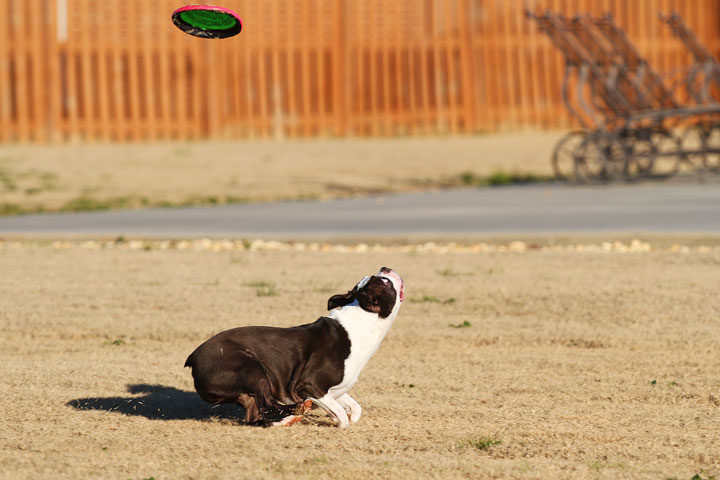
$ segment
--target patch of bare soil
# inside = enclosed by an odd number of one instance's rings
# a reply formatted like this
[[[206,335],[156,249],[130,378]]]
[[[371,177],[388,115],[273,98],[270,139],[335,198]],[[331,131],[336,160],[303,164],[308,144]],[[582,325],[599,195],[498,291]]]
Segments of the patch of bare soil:
[[[720,254],[716,248],[651,251],[507,250],[448,252],[389,249],[375,251],[219,250],[54,248],[50,245],[4,243],[0,248],[0,392],[0,479],[68,478],[195,479],[236,478],[574,478],[706,479],[720,474],[720,355],[720,295]],[[365,409],[359,423],[341,431],[319,411],[294,427],[266,429],[242,425],[240,407],[207,405],[195,393],[184,359],[199,343],[223,329],[250,324],[289,326],[316,320],[331,294],[343,292],[383,264],[397,269],[407,282],[406,300],[396,323],[351,393]]]
[[[97,145],[33,146],[3,146],[0,150],[0,206],[0,213],[17,211],[140,207],[168,204],[204,204],[246,201],[272,201],[284,199],[333,198],[374,193],[412,191],[461,184],[500,172],[545,175],[551,174],[549,156],[553,145],[563,132],[531,132],[522,134],[420,139],[378,139],[298,140],[283,142],[259,141]]]

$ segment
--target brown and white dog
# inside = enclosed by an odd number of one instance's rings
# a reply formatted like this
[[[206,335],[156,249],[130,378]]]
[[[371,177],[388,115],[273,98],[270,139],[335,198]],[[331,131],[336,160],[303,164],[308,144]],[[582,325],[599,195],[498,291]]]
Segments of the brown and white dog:
[[[321,407],[334,417],[339,427],[345,427],[358,421],[361,415],[361,407],[347,392],[357,383],[360,372],[379,347],[395,319],[404,298],[404,282],[394,270],[384,267],[376,275],[363,278],[353,289],[344,294],[332,296],[328,301],[329,314],[312,323],[288,328],[253,326],[236,328],[219,333],[198,347],[188,358],[185,365],[191,367],[196,391],[206,401],[212,403],[238,403],[245,407],[247,424],[287,425],[297,422],[314,404]]]

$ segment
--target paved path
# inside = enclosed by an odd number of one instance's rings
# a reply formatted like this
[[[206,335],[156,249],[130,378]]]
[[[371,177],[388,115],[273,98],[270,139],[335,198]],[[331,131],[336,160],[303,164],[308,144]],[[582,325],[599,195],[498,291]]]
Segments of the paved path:
[[[515,233],[584,233],[603,232],[676,233],[691,232],[720,233],[720,186],[716,184],[641,184],[612,186],[578,187],[559,185],[539,185],[455,190],[319,202],[298,202],[234,205],[218,207],[36,215],[0,218],[0,234],[28,234],[172,236],[254,236],[267,237],[409,235],[453,234],[458,235]]]

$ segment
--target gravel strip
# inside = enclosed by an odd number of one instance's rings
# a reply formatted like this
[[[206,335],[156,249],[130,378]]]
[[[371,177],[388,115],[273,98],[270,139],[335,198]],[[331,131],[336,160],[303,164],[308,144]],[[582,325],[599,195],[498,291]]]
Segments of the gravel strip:
[[[34,241],[28,240],[0,241],[0,250],[8,250],[26,248],[50,248],[58,250],[78,249],[95,250],[177,250],[218,252],[233,251],[297,251],[347,253],[364,253],[368,252],[389,253],[393,252],[408,253],[433,253],[438,254],[461,253],[492,253],[513,252],[518,253],[534,251],[574,252],[639,253],[661,251],[685,253],[693,252],[704,253],[720,252],[720,246],[691,246],[675,244],[667,246],[659,246],[636,239],[626,242],[619,241],[581,244],[541,245],[519,241],[514,241],[504,244],[476,243],[465,244],[453,242],[445,243],[428,242],[415,244],[391,245],[360,243],[347,245],[341,244],[321,243],[285,242],[270,240],[251,240],[207,239],[188,240],[91,240]]]

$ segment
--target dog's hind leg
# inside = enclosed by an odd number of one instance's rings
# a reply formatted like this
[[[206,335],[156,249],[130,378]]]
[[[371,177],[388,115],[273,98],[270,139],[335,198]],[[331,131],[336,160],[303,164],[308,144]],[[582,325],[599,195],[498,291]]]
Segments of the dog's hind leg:
[[[295,409],[294,414],[285,417],[279,421],[272,423],[272,426],[290,426],[301,421],[304,415],[311,410],[313,405],[312,400],[309,399],[302,403]]]
[[[262,420],[262,416],[259,411],[255,398],[251,395],[243,393],[238,397],[238,403],[244,407],[245,411],[245,420],[247,424],[256,424]]]
[[[307,399],[301,404],[300,404],[295,413],[298,415],[303,415],[307,413],[312,410],[313,406],[313,402],[311,399]]]
[[[242,374],[231,373],[227,382],[232,385],[227,389],[236,393],[236,402],[241,404],[246,409],[246,423],[251,424],[261,424],[265,421],[282,416],[283,410],[287,410],[286,406],[279,404],[273,396],[269,380],[262,365],[252,356],[244,352],[238,352],[237,357],[243,360],[235,363],[236,371]]]
[[[278,421],[271,423],[271,426],[290,426],[301,421],[302,421],[303,417],[302,415],[291,415],[286,417],[285,417],[279,421]]]

